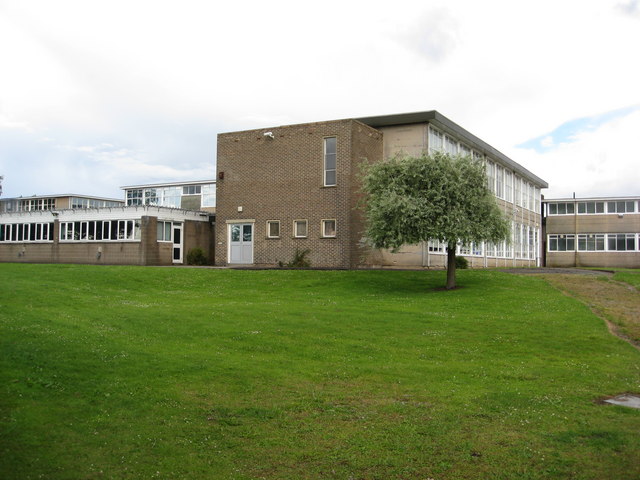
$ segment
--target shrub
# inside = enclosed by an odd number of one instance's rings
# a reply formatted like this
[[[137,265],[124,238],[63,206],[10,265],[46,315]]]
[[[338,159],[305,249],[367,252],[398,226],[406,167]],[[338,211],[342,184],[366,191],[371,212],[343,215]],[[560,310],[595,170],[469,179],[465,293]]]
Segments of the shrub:
[[[457,256],[456,255],[455,260],[456,269],[467,269],[468,267],[468,262],[466,258],[462,256]]]
[[[310,251],[309,249],[300,250],[296,248],[296,251],[292,260],[292,261],[287,264],[287,267],[300,268],[305,268],[310,267],[310,261],[306,258]]]
[[[194,247],[189,250],[187,254],[187,265],[208,265],[208,259],[204,252],[202,248],[198,247]]]

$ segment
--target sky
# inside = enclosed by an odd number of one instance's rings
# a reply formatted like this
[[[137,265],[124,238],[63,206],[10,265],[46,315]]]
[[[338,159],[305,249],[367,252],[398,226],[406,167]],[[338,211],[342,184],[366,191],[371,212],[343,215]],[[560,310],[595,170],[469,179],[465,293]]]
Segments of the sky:
[[[640,0],[541,0],[523,3],[505,0],[333,1],[318,2],[247,0],[240,2],[137,0],[0,0],[0,171],[3,197],[72,193],[123,198],[122,185],[214,179],[217,133],[307,122],[436,110],[548,182],[545,198],[640,195],[640,54]]]

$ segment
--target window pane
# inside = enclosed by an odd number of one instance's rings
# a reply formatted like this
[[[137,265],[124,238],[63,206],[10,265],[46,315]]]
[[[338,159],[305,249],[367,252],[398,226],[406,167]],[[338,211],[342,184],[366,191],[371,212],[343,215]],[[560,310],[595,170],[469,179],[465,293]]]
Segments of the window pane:
[[[627,201],[625,210],[628,213],[633,213],[635,210],[635,202],[631,201]]]
[[[295,236],[298,237],[306,237],[307,235],[307,222],[305,221],[296,221],[295,224]]]
[[[280,223],[276,221],[270,221],[272,222],[268,222],[268,236],[271,237],[279,237],[280,235]]]
[[[325,181],[325,185],[327,186],[336,185],[336,171],[334,170],[330,170],[326,171]]]
[[[326,220],[324,221],[323,222],[323,235],[326,237],[335,237],[336,233],[336,229],[335,222],[334,220]]]
[[[574,251],[575,249],[575,238],[572,234],[571,236],[567,236],[566,242],[566,250],[569,251]]]
[[[326,138],[325,141],[325,154],[329,155],[330,154],[336,155],[336,140],[335,136],[330,138]]]
[[[604,213],[604,202],[596,202],[595,205],[595,213]]]
[[[572,203],[568,203],[566,204],[567,214],[574,214],[575,212],[575,205]]]
[[[558,211],[557,204],[553,203],[552,203],[548,205],[549,209],[549,213],[550,215],[554,215],[558,213]]]
[[[246,242],[251,242],[252,240],[252,225],[244,225],[243,228],[243,241]]]
[[[607,212],[610,213],[615,213],[616,211],[616,202],[607,202]]]
[[[234,242],[239,242],[240,240],[240,226],[238,225],[232,225],[231,228],[231,241]]]

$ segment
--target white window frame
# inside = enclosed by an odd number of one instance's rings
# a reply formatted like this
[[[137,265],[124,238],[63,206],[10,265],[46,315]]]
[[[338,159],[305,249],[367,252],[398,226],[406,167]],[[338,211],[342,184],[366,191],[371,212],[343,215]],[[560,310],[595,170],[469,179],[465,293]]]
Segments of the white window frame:
[[[308,220],[306,219],[297,219],[293,221],[293,233],[294,238],[307,238],[308,236]],[[305,226],[305,233],[304,235],[300,235],[298,231],[298,224],[304,224]]]
[[[269,220],[267,221],[266,222],[266,234],[267,238],[274,238],[272,239],[280,238],[281,234],[281,228],[280,221],[278,220]],[[277,235],[272,235],[271,232],[271,225],[277,225]]]
[[[337,186],[337,136],[331,136],[323,138],[323,185],[326,187],[332,187]],[[333,140],[335,143],[335,153],[327,153],[327,145],[329,140]],[[328,174],[332,171],[335,177],[333,184],[327,181]],[[333,168],[328,168],[327,164],[329,159],[332,154],[333,156],[334,164]]]
[[[336,238],[337,234],[337,223],[336,219],[322,219],[321,222],[321,228],[322,238]],[[327,235],[326,233],[326,229],[328,222],[333,222],[333,235]]]
[[[444,147],[444,134],[434,127],[429,124],[428,141],[428,150],[430,154],[435,152],[439,152],[443,151]]]

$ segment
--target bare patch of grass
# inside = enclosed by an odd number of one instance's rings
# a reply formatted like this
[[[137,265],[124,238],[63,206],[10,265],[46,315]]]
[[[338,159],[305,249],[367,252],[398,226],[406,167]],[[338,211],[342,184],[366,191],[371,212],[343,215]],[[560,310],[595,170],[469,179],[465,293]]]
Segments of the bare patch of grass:
[[[640,349],[640,291],[635,287],[623,282],[617,281],[607,276],[565,275],[545,275],[544,277],[549,283],[563,292],[579,300],[590,308],[594,313],[607,321],[609,329],[615,334],[630,342]]]

